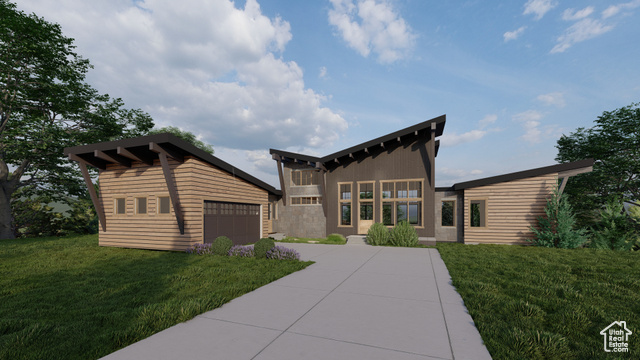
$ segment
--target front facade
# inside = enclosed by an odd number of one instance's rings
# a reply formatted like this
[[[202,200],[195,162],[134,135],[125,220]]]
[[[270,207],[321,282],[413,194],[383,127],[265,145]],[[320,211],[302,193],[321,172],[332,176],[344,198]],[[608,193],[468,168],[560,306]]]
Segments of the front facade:
[[[372,224],[378,222],[390,228],[402,221],[409,221],[423,242],[441,241],[475,243],[524,244],[532,235],[530,229],[544,213],[546,202],[552,190],[561,180],[560,193],[569,177],[592,170],[593,160],[578,161],[456,184],[448,188],[435,188],[435,161],[446,120],[444,115],[321,158],[278,150],[270,150],[279,172],[280,191],[169,133],[67,148],[64,153],[79,164],[100,220],[99,245],[165,250],[185,250],[194,244],[211,242],[218,236],[227,236],[236,244],[252,243],[271,234],[321,238],[333,233],[345,235],[366,234]],[[95,191],[87,166],[99,168],[99,195]]]

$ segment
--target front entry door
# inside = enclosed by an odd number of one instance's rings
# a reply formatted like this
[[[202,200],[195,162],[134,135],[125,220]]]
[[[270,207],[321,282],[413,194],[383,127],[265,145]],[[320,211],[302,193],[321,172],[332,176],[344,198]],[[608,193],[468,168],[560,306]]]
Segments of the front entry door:
[[[369,228],[374,222],[375,201],[374,200],[374,182],[364,182],[362,183],[358,183],[359,191],[358,203],[359,203],[358,210],[359,208],[358,225],[358,234],[367,234]]]

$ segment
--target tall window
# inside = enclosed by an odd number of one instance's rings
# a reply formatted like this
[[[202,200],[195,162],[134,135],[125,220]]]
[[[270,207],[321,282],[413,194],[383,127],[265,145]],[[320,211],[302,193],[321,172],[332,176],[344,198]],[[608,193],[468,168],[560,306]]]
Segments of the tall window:
[[[340,225],[343,226],[351,226],[351,198],[352,200],[351,191],[351,184],[339,184],[339,203]]]
[[[147,214],[147,198],[145,197],[138,197],[135,199],[136,209],[136,214]]]
[[[416,180],[403,180],[401,181],[386,181],[381,183],[382,213],[382,221],[384,225],[392,226],[402,221],[406,221],[415,226],[422,226],[422,181]]]
[[[123,215],[126,214],[126,198],[116,198],[114,201],[114,210],[115,214],[119,215]]]
[[[319,178],[320,174],[319,171],[311,170],[292,170],[291,175],[293,185],[298,186],[315,185],[319,185]]]
[[[441,222],[442,227],[451,227],[455,226],[455,200],[444,200],[442,201]]]
[[[373,220],[373,212],[374,206],[373,202],[374,196],[374,185],[373,181],[368,183],[359,183],[359,206],[360,212],[359,216],[360,220]]]
[[[486,227],[486,200],[470,200],[470,227]]]

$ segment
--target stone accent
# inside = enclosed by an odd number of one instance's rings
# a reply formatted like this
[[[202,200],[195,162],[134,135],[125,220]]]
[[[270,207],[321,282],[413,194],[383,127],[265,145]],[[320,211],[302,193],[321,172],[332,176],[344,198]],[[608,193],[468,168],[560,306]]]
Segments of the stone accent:
[[[464,214],[464,206],[463,191],[442,191],[436,190],[435,195],[435,240],[439,242],[464,242],[464,228],[463,224]],[[442,227],[442,201],[445,200],[456,200],[455,219],[455,227]]]

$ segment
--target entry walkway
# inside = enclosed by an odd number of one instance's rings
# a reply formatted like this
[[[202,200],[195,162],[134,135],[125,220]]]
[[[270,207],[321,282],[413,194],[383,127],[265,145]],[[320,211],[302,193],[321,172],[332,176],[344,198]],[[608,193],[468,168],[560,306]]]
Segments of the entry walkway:
[[[222,307],[200,315],[187,322],[179,324],[109,355],[103,359],[248,359],[262,360],[311,359],[416,359],[491,359],[471,318],[468,314],[461,298],[454,288],[445,265],[436,249],[304,244],[285,244],[300,252],[303,259],[317,262],[303,270],[287,276],[233,300]]]

